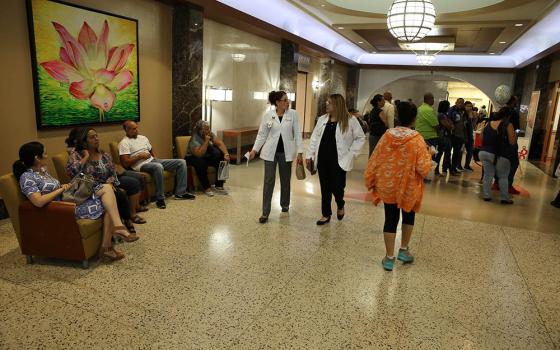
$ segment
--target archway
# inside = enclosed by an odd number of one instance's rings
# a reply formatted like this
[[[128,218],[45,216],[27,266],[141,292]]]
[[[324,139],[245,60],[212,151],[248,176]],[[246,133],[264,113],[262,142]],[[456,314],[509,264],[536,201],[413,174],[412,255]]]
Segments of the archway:
[[[491,98],[485,93],[477,87],[470,83],[459,79],[450,77],[446,75],[434,74],[427,75],[414,75],[398,79],[390,82],[374,91],[371,91],[363,106],[360,106],[363,113],[371,108],[369,102],[375,94],[382,94],[386,91],[391,91],[393,96],[393,101],[399,100],[404,101],[410,100],[417,105],[421,104],[423,100],[423,95],[428,92],[432,93],[435,98],[436,104],[442,100],[448,100],[453,104],[456,99],[460,97],[471,101],[475,106],[479,107],[486,106],[488,111],[492,102]]]

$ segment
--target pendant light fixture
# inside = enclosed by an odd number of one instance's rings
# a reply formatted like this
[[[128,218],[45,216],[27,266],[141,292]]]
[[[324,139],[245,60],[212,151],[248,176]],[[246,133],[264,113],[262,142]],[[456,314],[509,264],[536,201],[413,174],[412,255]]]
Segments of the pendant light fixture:
[[[435,8],[430,0],[395,0],[388,11],[387,18],[387,22],[388,28],[391,34],[400,41],[417,41],[423,39],[434,27],[436,15]]]

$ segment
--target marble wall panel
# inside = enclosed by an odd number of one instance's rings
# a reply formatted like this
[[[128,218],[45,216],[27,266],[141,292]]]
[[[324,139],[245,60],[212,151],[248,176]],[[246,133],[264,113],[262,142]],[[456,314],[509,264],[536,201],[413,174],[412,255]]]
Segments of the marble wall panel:
[[[173,97],[172,118],[172,133],[173,137],[181,135],[190,135],[195,122],[202,118],[202,91],[203,55],[203,14],[202,10],[191,5],[176,5],[173,10],[172,68],[173,83],[172,90]]]

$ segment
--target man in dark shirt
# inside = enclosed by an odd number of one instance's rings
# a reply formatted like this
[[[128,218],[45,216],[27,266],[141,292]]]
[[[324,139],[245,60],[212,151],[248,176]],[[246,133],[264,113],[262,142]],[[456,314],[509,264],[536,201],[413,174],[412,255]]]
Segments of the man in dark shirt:
[[[451,137],[452,145],[452,153],[453,151],[452,159],[451,174],[456,176],[458,172],[464,171],[461,165],[463,149],[466,138],[466,123],[464,109],[464,98],[459,98],[454,106],[449,109],[448,114],[448,118],[452,121],[454,126]]]

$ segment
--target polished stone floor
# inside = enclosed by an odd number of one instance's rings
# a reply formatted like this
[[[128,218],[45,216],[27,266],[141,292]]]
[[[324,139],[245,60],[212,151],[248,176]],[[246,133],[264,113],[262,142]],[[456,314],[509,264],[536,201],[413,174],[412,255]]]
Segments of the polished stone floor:
[[[320,210],[318,179],[314,177],[299,182],[294,175],[291,213],[280,214],[277,194],[269,224],[259,225],[262,182],[262,162],[233,167],[229,183],[230,195],[211,198],[201,195],[194,201],[169,201],[167,210],[152,209],[144,215],[149,223],[138,227],[142,238],[138,242],[118,245],[127,258],[111,265],[95,262],[88,271],[66,262],[39,260],[35,265],[25,265],[9,221],[0,222],[0,348],[5,349],[333,349],[551,349],[560,348],[560,211],[548,205],[558,188],[558,183],[526,163],[517,181],[524,193],[510,208],[478,199],[477,173],[456,179],[438,179],[427,186],[424,211],[418,216],[411,247],[417,261],[410,266],[397,265],[393,272],[384,272],[379,264],[384,252],[382,233],[383,211],[367,202],[360,175],[366,161],[363,156],[348,179],[347,217],[323,227],[315,226]]]

